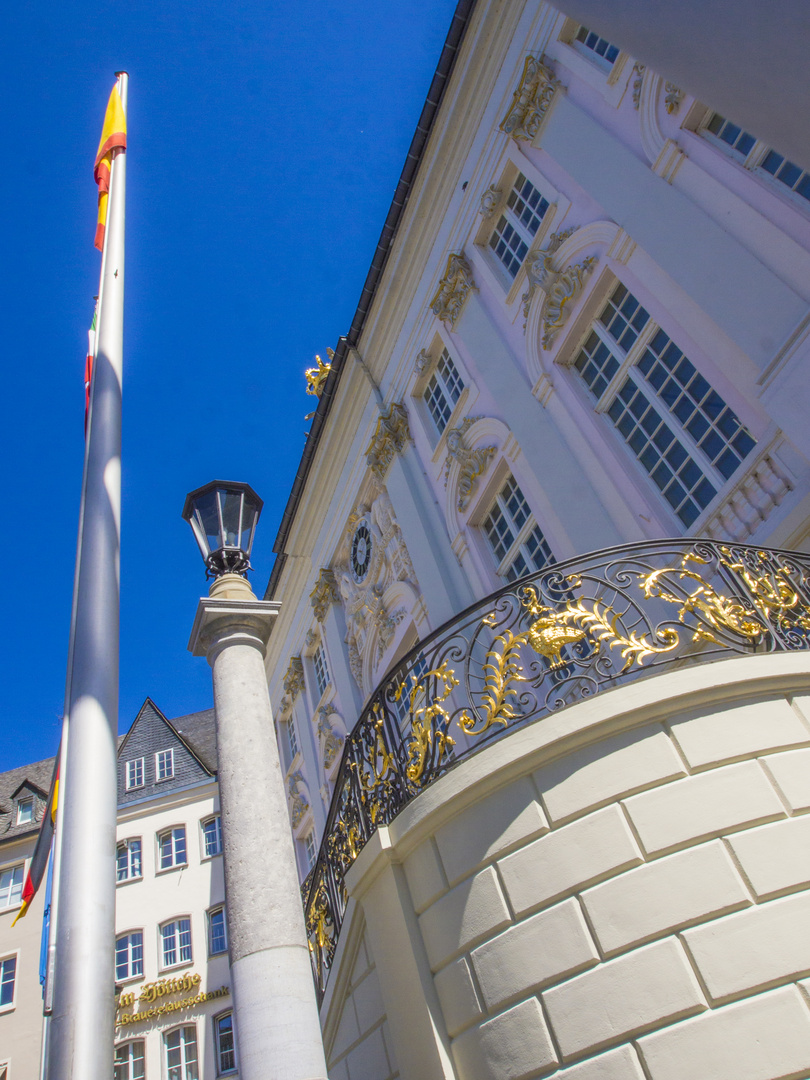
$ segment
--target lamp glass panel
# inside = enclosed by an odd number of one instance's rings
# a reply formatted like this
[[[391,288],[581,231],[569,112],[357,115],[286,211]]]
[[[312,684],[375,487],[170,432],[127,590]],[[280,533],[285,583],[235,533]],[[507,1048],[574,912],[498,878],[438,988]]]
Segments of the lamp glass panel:
[[[222,517],[223,531],[222,546],[234,548],[243,548],[241,533],[242,529],[241,514],[242,504],[242,492],[234,492],[220,491],[219,495],[222,502]]]
[[[200,524],[202,533],[207,540],[208,552],[216,550],[220,547],[220,527],[217,500],[217,492],[212,490],[203,494],[195,500],[195,514]]]

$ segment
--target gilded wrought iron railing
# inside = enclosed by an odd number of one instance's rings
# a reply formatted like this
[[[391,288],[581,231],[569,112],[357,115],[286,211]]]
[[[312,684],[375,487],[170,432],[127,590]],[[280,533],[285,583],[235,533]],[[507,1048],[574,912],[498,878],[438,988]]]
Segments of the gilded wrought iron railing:
[[[344,876],[371,835],[458,761],[514,729],[606,689],[680,665],[708,662],[734,655],[810,648],[810,555],[699,540],[671,540],[627,545],[555,564],[519,580],[470,607],[421,642],[392,669],[373,694],[346,742],[318,858],[302,889],[314,974],[320,994],[325,990],[347,900]]]

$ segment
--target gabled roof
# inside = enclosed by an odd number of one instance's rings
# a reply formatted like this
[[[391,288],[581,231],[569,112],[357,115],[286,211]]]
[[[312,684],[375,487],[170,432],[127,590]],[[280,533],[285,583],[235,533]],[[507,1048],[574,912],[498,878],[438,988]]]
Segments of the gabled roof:
[[[217,756],[215,722],[215,714],[213,709],[185,715],[173,721],[168,719],[148,696],[127,733],[119,740],[118,753],[119,760],[124,756],[126,746],[137,726],[145,719],[159,719],[176,735],[194,757],[209,774],[214,775],[217,767]]]
[[[36,821],[17,825],[15,799],[21,788],[27,785],[42,801],[43,809],[50,787],[55,759],[51,757],[34,763],[16,768],[0,774],[0,840],[19,837],[36,832],[39,826],[40,811]]]

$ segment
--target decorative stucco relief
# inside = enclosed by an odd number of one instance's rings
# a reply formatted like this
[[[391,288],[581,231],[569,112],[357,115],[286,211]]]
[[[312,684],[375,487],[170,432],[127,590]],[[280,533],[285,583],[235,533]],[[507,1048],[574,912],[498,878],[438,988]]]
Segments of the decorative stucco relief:
[[[501,189],[497,187],[495,183],[491,183],[481,196],[479,213],[486,219],[490,218],[495,212],[499,205],[503,193]]]
[[[326,704],[318,708],[316,715],[317,731],[321,741],[324,770],[328,771],[340,755],[344,741],[343,736],[330,724],[329,716],[340,717],[332,704]]]
[[[445,487],[447,486],[450,470],[454,460],[460,467],[458,486],[457,509],[463,512],[469,504],[477,479],[484,474],[496,451],[496,447],[490,446],[471,449],[465,445],[465,437],[470,427],[483,417],[476,416],[465,418],[459,427],[447,430],[445,437],[448,455],[445,461]]]
[[[670,115],[676,114],[679,110],[681,104],[685,95],[681,89],[671,82],[666,82],[664,102],[666,112]]]
[[[549,108],[560,83],[554,76],[553,71],[540,60],[531,56],[526,56],[522,75],[518,86],[514,93],[512,102],[500,126],[500,130],[518,140],[530,140],[534,139]]]
[[[554,267],[554,255],[561,246],[577,230],[573,228],[551,235],[548,245],[530,259],[527,269],[529,289],[523,296],[524,321],[528,319],[528,315],[535,292],[539,287],[545,294],[541,316],[542,332],[541,339],[543,348],[548,349],[566,320],[568,313],[567,307],[580,292],[587,277],[598,260],[595,256],[588,256],[581,262],[559,269]]]
[[[322,623],[331,604],[339,602],[340,596],[333,570],[327,568],[321,568],[315,586],[310,595],[310,602],[318,622]]]
[[[376,477],[383,482],[395,454],[403,450],[411,438],[406,409],[402,403],[391,403],[381,411],[374,434],[366,451],[367,464]]]
[[[285,693],[293,701],[299,692],[303,691],[304,687],[304,670],[302,660],[300,656],[293,656],[290,659],[287,671],[284,677],[283,684]]]
[[[410,604],[403,601],[403,597],[417,598],[419,591],[415,572],[389,497],[385,489],[380,489],[369,505],[362,504],[350,515],[334,573],[346,617],[347,630],[346,639],[350,670],[360,690],[365,693],[372,688],[368,684],[369,672],[373,671],[386,652],[398,627],[409,613]],[[362,550],[358,551],[357,536],[363,536]],[[399,583],[408,584],[408,589],[393,588]]]
[[[414,369],[416,373],[421,375],[432,362],[432,358],[428,350],[422,349],[417,355],[414,361]]]
[[[451,329],[455,326],[468,296],[475,285],[470,265],[461,253],[454,253],[449,256],[445,271],[430,305],[434,314]]]
[[[293,829],[296,829],[300,824],[304,816],[309,809],[309,804],[304,794],[301,790],[301,786],[306,784],[301,771],[297,771],[288,777],[288,786],[291,821]]]

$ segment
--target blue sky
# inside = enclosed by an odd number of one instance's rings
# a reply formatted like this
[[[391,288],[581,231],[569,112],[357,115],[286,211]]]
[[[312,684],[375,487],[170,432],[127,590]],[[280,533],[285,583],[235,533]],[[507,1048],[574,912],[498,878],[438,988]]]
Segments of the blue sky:
[[[255,590],[261,595],[271,570],[273,541],[303,446],[313,399],[305,395],[303,369],[347,330],[455,8],[455,0],[365,0],[276,4],[171,0],[95,5],[44,0],[7,9],[0,57],[3,241],[0,265],[5,379],[0,434],[7,505],[2,655],[5,669],[0,730],[0,771],[55,753],[62,709],[83,447],[83,367],[100,259],[93,247],[96,194],[91,168],[115,69],[130,71],[124,409],[120,729],[126,730],[147,694],[169,717],[211,706],[208,665],[185,650],[198,596],[205,591],[204,568],[180,512],[187,491],[214,478],[247,480],[266,501],[253,554]],[[17,535],[16,512],[28,505],[26,530]]]

